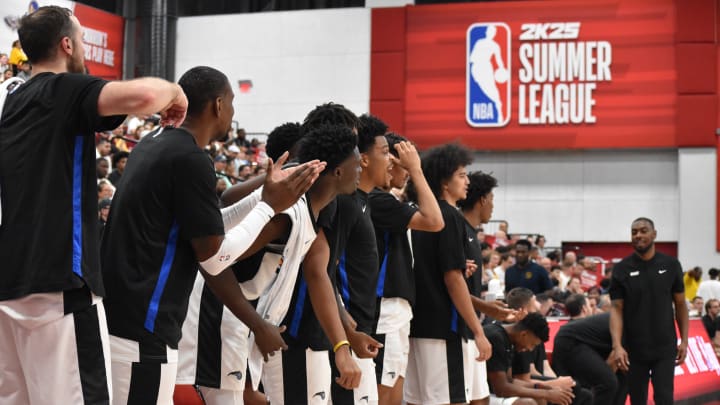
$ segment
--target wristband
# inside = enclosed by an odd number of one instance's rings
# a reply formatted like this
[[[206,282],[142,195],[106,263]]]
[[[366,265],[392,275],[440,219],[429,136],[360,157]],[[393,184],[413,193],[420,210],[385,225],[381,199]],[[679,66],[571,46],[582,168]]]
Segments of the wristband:
[[[340,341],[334,345],[333,350],[334,353],[336,353],[341,347],[346,345],[349,346],[350,346],[350,342],[347,340],[342,340]]]

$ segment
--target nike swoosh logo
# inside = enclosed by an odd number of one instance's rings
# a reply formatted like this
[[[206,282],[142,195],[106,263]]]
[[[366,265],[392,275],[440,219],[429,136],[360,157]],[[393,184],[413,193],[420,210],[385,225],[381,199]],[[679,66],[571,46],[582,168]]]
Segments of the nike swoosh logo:
[[[664,274],[667,270],[659,270],[658,273],[660,274]]]
[[[470,242],[473,242],[474,239],[472,238],[468,238],[469,243]]]
[[[630,276],[635,277],[633,276],[637,276],[639,275],[639,271],[632,271],[634,272],[630,272]]]
[[[326,396],[326,393],[323,391],[322,391],[314,394],[313,397],[318,396],[322,399],[320,400],[325,400]]]
[[[396,374],[396,372],[392,371],[386,373],[389,375],[390,375],[391,378],[394,378]]]
[[[239,381],[242,380],[243,375],[241,371],[236,371],[228,373],[228,376],[235,376]]]
[[[360,398],[360,401],[366,401],[364,402],[369,403],[369,396],[364,396]]]

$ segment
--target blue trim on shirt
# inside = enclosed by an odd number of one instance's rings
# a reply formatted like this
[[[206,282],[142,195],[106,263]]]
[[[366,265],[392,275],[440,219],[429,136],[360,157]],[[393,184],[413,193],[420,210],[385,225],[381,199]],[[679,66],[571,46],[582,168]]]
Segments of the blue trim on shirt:
[[[73,273],[80,277],[83,277],[82,272],[82,170],[83,156],[84,136],[78,135],[75,139],[73,165],[73,197],[72,207],[73,229],[72,246],[73,250],[72,257],[72,263]]]
[[[452,332],[457,333],[458,331],[458,314],[457,310],[454,305],[451,304],[451,328]]]
[[[305,304],[307,292],[307,285],[304,279],[301,274],[300,278],[300,282],[298,291],[297,302],[290,327],[289,333],[292,337],[297,338]]]
[[[341,255],[338,268],[341,281],[341,294],[343,298],[344,304],[346,308],[349,306],[350,299],[350,295],[348,278],[346,268],[346,250]]]
[[[389,231],[386,230],[384,233],[384,241],[385,245],[384,254],[383,260],[381,265],[376,293],[377,297],[383,297],[384,293],[384,286],[387,269],[388,256],[389,248]]]
[[[176,249],[179,230],[179,225],[174,221],[170,230],[164,258],[161,267],[160,272],[156,286],[153,292],[152,297],[148,309],[144,326],[149,332],[154,332],[155,323],[158,311],[160,300],[170,272],[174,258]]]

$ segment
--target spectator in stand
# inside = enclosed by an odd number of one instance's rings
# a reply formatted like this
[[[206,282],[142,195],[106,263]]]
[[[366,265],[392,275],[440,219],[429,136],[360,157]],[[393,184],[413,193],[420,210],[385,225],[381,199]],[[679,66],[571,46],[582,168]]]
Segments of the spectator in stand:
[[[496,248],[499,247],[503,247],[507,246],[511,243],[510,242],[507,235],[504,231],[500,230],[497,230],[495,234],[495,240],[494,245]]]
[[[703,324],[706,330],[711,341],[715,339],[717,330],[720,330],[720,301],[716,299],[709,299],[705,305],[705,309],[706,313],[702,318]]]
[[[9,59],[8,55],[4,53],[0,53],[0,73],[4,73],[8,70],[12,70],[10,65],[9,64]]]
[[[109,169],[109,165],[106,159],[101,157],[96,159],[96,167],[97,183],[99,184],[101,180],[106,180],[108,176]]]
[[[3,74],[3,81],[11,78],[14,77],[14,73],[12,69],[7,69]]]
[[[566,289],[566,293],[568,297],[572,294],[584,294],[581,283],[580,279],[577,277],[572,277],[570,280]]]
[[[718,279],[720,272],[717,268],[711,268],[708,272],[709,280],[704,280],[699,287],[697,291],[697,295],[703,298],[707,302],[712,299],[720,300],[720,282]]]
[[[124,171],[127,160],[129,156],[129,153],[125,151],[119,151],[113,155],[112,160],[112,164],[113,170],[108,177],[108,179],[114,186],[118,186],[119,182]]]
[[[609,294],[604,293],[606,294],[601,294],[598,299],[597,308],[598,312],[605,313],[603,312],[608,312],[610,311],[611,301],[609,295]]]
[[[99,201],[98,206],[98,230],[99,230],[98,234],[102,239],[103,230],[108,218],[109,212],[111,205],[111,199],[104,199]]]
[[[702,269],[700,266],[696,266],[685,273],[683,277],[683,281],[685,290],[685,296],[687,301],[691,301],[697,294],[698,289],[701,283],[702,273]]]
[[[246,131],[242,128],[238,128],[236,131],[236,135],[235,142],[241,149],[241,151],[244,146],[244,148],[248,148],[250,147],[250,143],[246,138]]]
[[[17,66],[17,72],[16,76],[24,81],[28,81],[30,79],[32,67],[30,63],[26,60],[24,61],[20,61]]]
[[[539,306],[538,312],[544,316],[555,316],[550,314],[552,309],[555,304],[554,299],[550,295],[545,293],[540,294],[534,295]]]
[[[535,244],[538,247],[540,256],[543,257],[547,257],[547,253],[548,253],[545,248],[546,240],[544,236],[545,235],[537,235],[536,239]]]
[[[546,257],[541,257],[539,261],[538,262],[539,265],[545,269],[548,273],[549,275],[552,271],[552,263],[550,259]]]
[[[9,59],[9,63],[11,67],[15,76],[18,72],[18,64],[23,61],[27,61],[28,58],[22,49],[19,40],[12,41],[12,47]]]
[[[550,259],[552,263],[553,266],[560,265],[560,261],[561,253],[559,250],[553,250],[546,254],[546,257]]]
[[[214,167],[215,173],[217,178],[223,180],[226,185],[226,189],[231,187],[232,183],[225,173],[225,170],[227,166],[227,160],[225,156],[219,153],[214,159]]]
[[[529,252],[532,244],[527,240],[519,240],[516,244],[515,248],[516,252],[516,264],[508,268],[505,274],[505,291],[507,292],[516,287],[525,287],[537,294],[553,289],[552,283],[549,278],[548,272],[537,264],[529,261]]]
[[[108,180],[104,179],[99,182],[97,186],[98,194],[98,201],[105,199],[112,199],[115,191],[115,188]]]
[[[694,317],[698,317],[702,316],[704,303],[703,298],[699,296],[695,296],[691,301],[691,305],[689,311],[689,316]]]
[[[253,166],[249,164],[245,164],[247,165],[243,165],[238,168],[238,178],[244,181],[248,180],[254,174],[253,171]]]

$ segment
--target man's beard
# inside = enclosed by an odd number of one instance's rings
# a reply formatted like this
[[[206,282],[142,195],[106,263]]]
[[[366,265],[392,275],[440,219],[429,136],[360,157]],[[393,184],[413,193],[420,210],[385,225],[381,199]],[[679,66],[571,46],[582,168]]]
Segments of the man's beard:
[[[637,247],[638,246],[633,246],[635,251],[639,254],[642,255],[648,252],[654,245],[654,243],[650,243],[649,245],[643,248]]]

